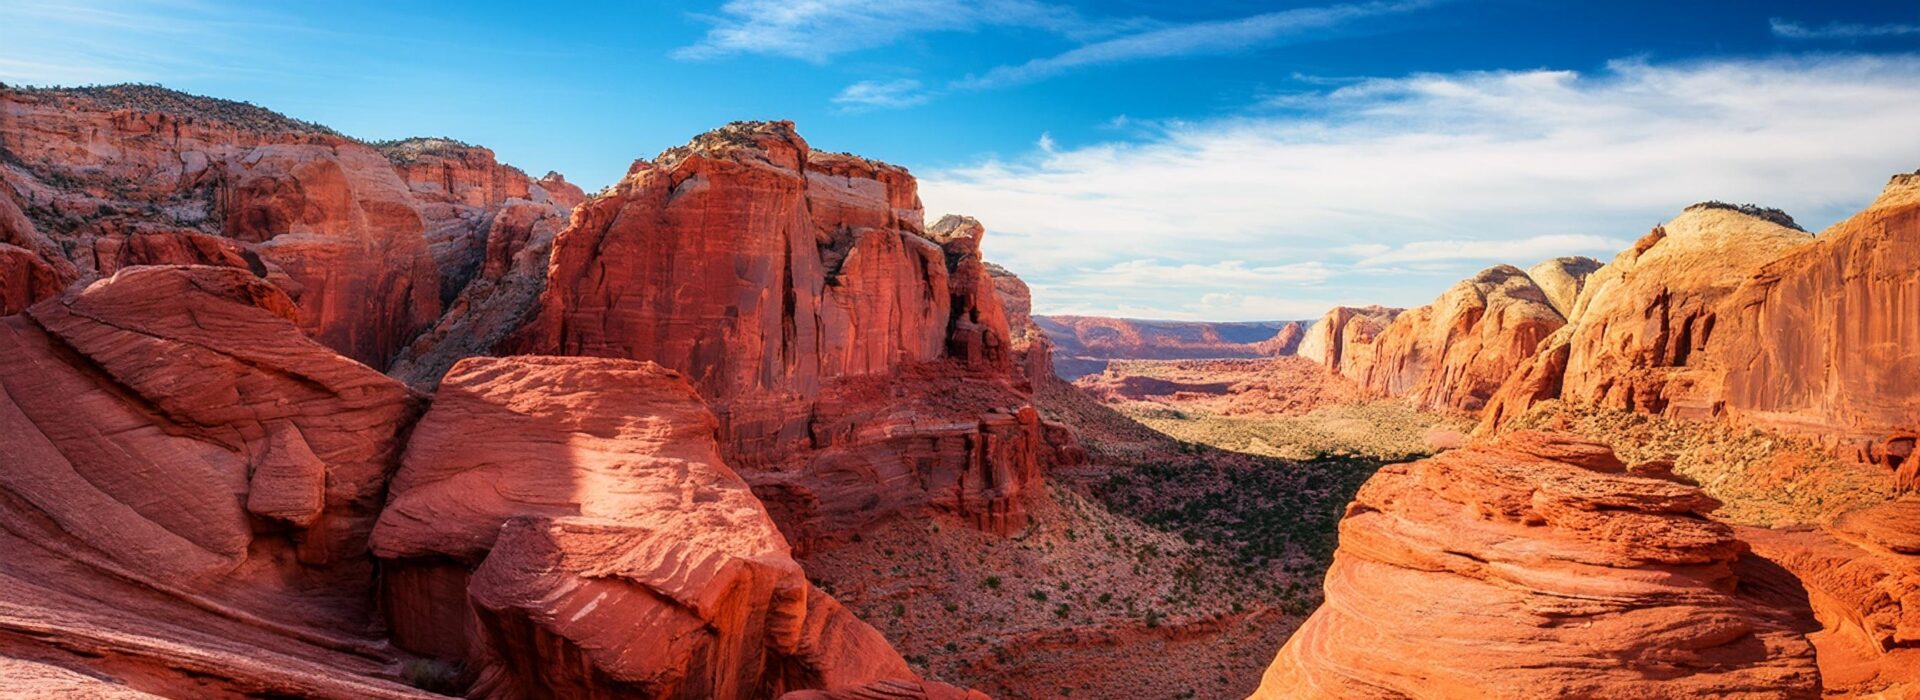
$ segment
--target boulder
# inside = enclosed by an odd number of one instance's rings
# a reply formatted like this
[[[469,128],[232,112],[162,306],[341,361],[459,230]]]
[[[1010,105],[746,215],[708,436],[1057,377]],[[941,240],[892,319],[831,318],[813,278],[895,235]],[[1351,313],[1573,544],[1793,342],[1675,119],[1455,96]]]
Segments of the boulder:
[[[1717,504],[1695,487],[1654,477],[1632,475],[1607,447],[1559,434],[1519,431],[1497,441],[1382,470],[1362,487],[1340,524],[1340,542],[1326,580],[1326,601],[1282,648],[1253,697],[1500,697],[1819,697],[1821,688],[1812,647],[1803,635],[1813,625],[1804,600],[1778,593],[1792,581],[1751,556],[1731,528],[1703,516]]]

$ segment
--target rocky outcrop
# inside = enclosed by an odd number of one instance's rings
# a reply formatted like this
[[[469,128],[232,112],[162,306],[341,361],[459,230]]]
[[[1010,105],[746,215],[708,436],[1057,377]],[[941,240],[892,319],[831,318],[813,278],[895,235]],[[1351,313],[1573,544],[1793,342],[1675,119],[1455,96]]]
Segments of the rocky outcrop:
[[[1354,368],[1365,367],[1371,363],[1373,342],[1404,309],[1374,306],[1354,307],[1340,306],[1330,310],[1308,328],[1296,349],[1296,355],[1319,363],[1331,370],[1350,377],[1355,375]]]
[[[1623,466],[1606,446],[1548,433],[1516,432],[1491,445],[1452,451],[1430,459],[1384,468],[1363,486],[1340,524],[1340,543],[1326,581],[1326,601],[1282,648],[1254,697],[1818,697],[1821,691],[1812,648],[1803,635],[1812,623],[1804,601],[1782,593],[1792,582],[1751,556],[1731,528],[1703,517],[1716,504],[1697,488],[1659,478],[1660,469]]]
[[[573,697],[747,698],[799,688],[842,687],[913,675],[885,639],[809,584],[778,530],[744,482],[722,463],[715,439],[718,423],[682,375],[652,364],[621,359],[530,357],[463,359],[448,375],[414,434],[373,538],[373,550],[389,563],[385,603],[398,644],[421,653],[464,660],[480,670],[473,696],[501,698],[551,694]]]
[[[135,267],[0,321],[0,548],[0,655],[50,660],[136,689],[168,696],[250,694],[326,697],[406,697],[418,694],[394,682],[397,661],[381,642],[372,604],[373,564],[365,546],[417,401],[405,387],[302,336],[291,320],[299,311],[282,291],[244,270],[216,267]]]
[[[935,682],[890,680],[848,689],[825,691],[816,690],[798,691],[780,696],[780,700],[988,700],[986,694]]]
[[[1342,372],[1379,396],[1402,397],[1427,410],[1457,413],[1477,413],[1516,369],[1529,359],[1543,340],[1566,323],[1546,293],[1527,273],[1503,264],[1489,269],[1452,287],[1432,304],[1399,314],[1372,342],[1366,361],[1353,356],[1343,363]],[[1556,284],[1578,284],[1578,280],[1562,280]]]
[[[1285,324],[1270,338],[1254,345],[1256,351],[1267,356],[1283,356],[1296,355],[1300,346],[1303,342],[1310,324],[1303,321],[1292,321]]]
[[[8,157],[0,172],[20,201],[0,205],[0,222],[11,244],[37,253],[63,283],[109,275],[123,266],[149,264],[214,264],[235,266],[268,278],[295,300],[300,328],[324,344],[383,370],[401,349],[439,318],[444,308],[475,276],[497,208],[524,201],[563,211],[584,196],[558,178],[536,182],[492,160],[492,152],[436,140],[413,140],[377,149],[324,129],[245,104],[196,97],[146,85],[79,89],[0,89],[0,148]],[[11,204],[23,212],[17,217],[4,210]]]
[[[1006,315],[977,249],[984,229],[969,219],[951,217],[928,231],[912,177],[899,168],[851,156],[813,151],[788,122],[732,124],[635,166],[626,179],[576,210],[570,226],[556,237],[546,285],[533,320],[501,346],[511,351],[651,360],[684,373],[718,416],[724,453],[767,500],[789,535],[801,541],[930,504],[1002,530],[1024,525],[1023,510],[1010,500],[1037,483],[1036,421],[1019,418],[1027,396],[1018,388]]]
[[[1824,630],[1808,636],[1818,651],[1822,679],[1829,693],[1860,697],[1876,696],[1903,697],[1920,690],[1920,500],[1909,497],[1841,515],[1824,527],[1775,530],[1743,529],[1740,534],[1752,542],[1756,553],[1791,571],[1803,587]]]
[[[65,284],[60,275],[39,256],[32,251],[0,242],[0,316],[18,313],[34,303],[56,296]]]
[[[1603,265],[1595,259],[1578,256],[1555,258],[1541,262],[1528,269],[1526,274],[1544,293],[1547,301],[1563,318],[1570,317],[1588,278]]]

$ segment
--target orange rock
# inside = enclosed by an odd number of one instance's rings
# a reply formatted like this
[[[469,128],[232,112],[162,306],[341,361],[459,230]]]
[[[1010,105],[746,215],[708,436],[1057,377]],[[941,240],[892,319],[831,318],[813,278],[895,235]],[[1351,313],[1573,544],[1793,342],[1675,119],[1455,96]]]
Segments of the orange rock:
[[[1329,369],[1351,377],[1355,373],[1348,369],[1367,366],[1371,361],[1373,340],[1405,309],[1391,308],[1376,305],[1365,307],[1336,307],[1325,314],[1307,329],[1296,350],[1297,355],[1321,364]]]
[[[1376,395],[1405,398],[1423,409],[1471,414],[1483,408],[1506,379],[1530,357],[1543,340],[1566,323],[1541,287],[1518,268],[1502,265],[1488,269],[1454,286],[1430,305],[1401,313],[1374,339],[1364,361],[1357,357],[1345,357],[1340,370]],[[1577,284],[1577,279],[1556,281],[1558,285]]]
[[[650,363],[610,359],[529,357],[463,359],[450,371],[414,434],[373,539],[373,550],[406,576],[390,582],[386,602],[397,642],[427,654],[462,657],[481,670],[475,696],[520,698],[537,691],[575,697],[747,698],[787,689],[847,686],[913,675],[883,637],[809,584],[783,538],[745,483],[722,463],[715,437],[718,423],[683,376]],[[447,604],[455,592],[463,592],[472,605]]]
[[[988,696],[979,692],[958,688],[941,683],[925,681],[887,680],[856,688],[828,691],[809,690],[793,692],[780,696],[780,700],[988,700]]]
[[[1910,497],[1842,515],[1827,527],[1784,530],[1742,529],[1741,536],[1753,542],[1755,552],[1786,568],[1798,578],[1824,629],[1808,636],[1818,650],[1821,676],[1830,695],[1904,697],[1920,691],[1920,501]]]
[[[914,179],[902,169],[849,155],[814,152],[788,122],[741,122],[718,129],[635,167],[616,187],[582,205],[555,240],[545,288],[532,321],[501,345],[504,350],[650,360],[684,373],[717,414],[726,457],[775,502],[771,507],[798,542],[820,534],[803,523],[836,523],[831,533],[931,503],[1001,529],[1023,526],[1020,508],[1008,503],[1038,477],[1033,449],[1000,450],[1038,440],[1038,422],[988,418],[1026,403],[1013,360],[1006,315],[978,249],[982,227],[958,216],[926,230]],[[854,415],[863,416],[861,431],[843,427]],[[1029,460],[1015,465],[992,462],[1003,457]]]
[[[216,267],[135,267],[0,321],[0,521],[0,654],[53,660],[132,688],[165,696],[251,694],[333,697],[411,697],[419,693],[396,683],[393,655],[379,638],[372,605],[373,566],[365,544],[400,447],[399,435],[417,411],[416,399],[401,385],[304,337],[290,321],[298,310],[282,291],[244,270]]]
[[[1716,504],[1696,488],[1665,480],[1629,475],[1605,446],[1554,434],[1520,432],[1491,445],[1455,450],[1427,460],[1384,468],[1363,486],[1340,525],[1340,544],[1327,576],[1326,601],[1283,647],[1253,697],[1818,697],[1820,687],[1812,648],[1803,636],[1809,613],[1768,592],[1777,586],[1730,528],[1702,516]]]
[[[1299,322],[1183,322],[1068,315],[1038,317],[1037,324],[1057,343],[1060,358],[1056,368],[1060,376],[1070,381],[1104,371],[1111,361],[1135,359],[1224,359],[1268,357],[1294,354],[1306,330],[1306,324]]]

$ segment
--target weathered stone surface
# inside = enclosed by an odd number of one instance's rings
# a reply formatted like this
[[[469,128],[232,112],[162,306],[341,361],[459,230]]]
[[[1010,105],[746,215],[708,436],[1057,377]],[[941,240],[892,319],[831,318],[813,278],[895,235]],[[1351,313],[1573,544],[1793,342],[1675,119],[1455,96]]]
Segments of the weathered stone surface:
[[[747,698],[798,688],[838,687],[914,675],[883,638],[808,583],[781,535],[745,483],[722,463],[715,437],[718,423],[680,373],[629,359],[526,357],[464,359],[449,372],[432,407],[416,428],[373,540],[374,551],[413,578],[390,582],[386,598],[397,641],[429,654],[452,654],[481,669],[477,697],[521,697],[546,693],[578,697]],[[454,590],[466,596],[471,606],[446,604]]]
[[[18,313],[34,303],[56,296],[64,284],[54,269],[33,252],[10,244],[0,243],[0,316]]]
[[[1404,309],[1392,308],[1375,305],[1366,307],[1334,307],[1310,326],[1296,348],[1296,355],[1320,363],[1330,369],[1348,376],[1354,376],[1349,368],[1365,367],[1371,363],[1373,341]]]
[[[570,225],[555,238],[547,283],[532,321],[501,345],[504,350],[650,360],[684,373],[718,416],[724,452],[769,503],[790,536],[801,542],[931,503],[996,528],[1022,526],[1021,508],[1008,502],[1038,479],[1037,464],[1004,464],[980,459],[1033,458],[1032,450],[1000,450],[1002,441],[1028,446],[1033,440],[1001,433],[1040,430],[1036,421],[1005,423],[1027,400],[1015,368],[1006,315],[977,247],[984,230],[976,222],[956,216],[926,231],[914,180],[903,169],[847,155],[814,152],[787,122],[732,124],[636,165],[624,181],[577,209]],[[830,531],[810,528],[807,523],[836,523]]]
[[[1340,544],[1327,577],[1326,602],[1283,647],[1254,697],[1819,697],[1820,682],[1805,631],[1811,627],[1810,613],[1775,590],[1790,579],[1768,573],[1730,529],[1701,515],[1716,505],[1696,488],[1665,480],[1630,475],[1606,447],[1560,435],[1520,432],[1492,445],[1456,450],[1427,460],[1384,468],[1364,485],[1340,525]]]
[[[1829,693],[1860,697],[1905,697],[1920,690],[1920,500],[1910,497],[1842,515],[1825,527],[1784,530],[1742,529],[1741,536],[1753,542],[1755,552],[1786,568],[1798,578],[1824,629],[1809,636],[1818,651],[1822,679]]]
[[[1519,269],[1503,265],[1488,269],[1452,287],[1432,304],[1399,314],[1374,340],[1367,360],[1343,362],[1342,371],[1378,396],[1402,397],[1424,409],[1469,414],[1481,410],[1497,390],[1532,355],[1543,340],[1566,323],[1541,287]]]
[[[394,659],[381,643],[371,607],[372,562],[365,544],[416,401],[403,386],[302,336],[290,320],[298,311],[282,291],[244,270],[215,267],[137,267],[47,301],[0,324],[0,540],[0,654],[57,660],[135,689],[169,696],[255,693],[325,697],[406,697],[418,694],[392,681]]]
[[[0,146],[11,158],[0,170],[15,197],[0,196],[0,241],[32,250],[65,282],[108,275],[130,264],[206,264],[238,266],[270,279],[296,301],[300,328],[326,345],[383,370],[400,349],[431,324],[476,271],[494,210],[510,201],[530,201],[563,211],[583,195],[556,176],[537,184],[519,171],[494,162],[490,151],[438,140],[408,140],[376,149],[328,130],[245,104],[195,97],[148,85],[58,90],[0,89]]]
[[[1564,317],[1570,317],[1589,276],[1603,265],[1598,260],[1579,256],[1555,258],[1541,262],[1528,269],[1526,274],[1545,293],[1548,303]]]
[[[925,681],[886,680],[855,688],[827,691],[812,690],[797,691],[780,696],[780,700],[987,700],[988,696],[983,693],[954,687],[941,683]]]
[[[1036,322],[1058,347],[1055,369],[1058,375],[1069,381],[1104,371],[1111,361],[1138,359],[1216,359],[1268,357],[1294,354],[1308,325],[1300,322],[1188,322],[1066,315],[1037,317]]]

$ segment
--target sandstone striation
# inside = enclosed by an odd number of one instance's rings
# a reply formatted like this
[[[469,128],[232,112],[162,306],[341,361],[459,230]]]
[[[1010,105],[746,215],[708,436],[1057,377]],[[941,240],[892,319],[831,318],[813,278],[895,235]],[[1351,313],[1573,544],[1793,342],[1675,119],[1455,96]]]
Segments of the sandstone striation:
[[[0,89],[0,148],[9,158],[0,170],[11,196],[0,196],[0,241],[33,251],[54,270],[60,283],[104,276],[129,265],[208,264],[235,266],[268,278],[295,300],[299,327],[323,344],[383,370],[399,351],[436,320],[476,273],[497,208],[518,201],[548,206],[560,217],[584,195],[555,177],[535,183],[522,172],[494,162],[490,151],[439,140],[412,140],[376,147],[250,105],[187,95],[155,87],[130,85],[75,89]]]
[[[1400,314],[1373,340],[1368,358],[1363,362],[1356,358],[1344,363],[1343,372],[1378,396],[1402,397],[1425,409],[1443,412],[1470,413],[1480,411],[1507,378],[1534,353],[1540,342],[1566,323],[1553,305],[1546,291],[1527,274],[1511,266],[1502,265],[1487,269],[1453,287],[1431,304]],[[1563,279],[1555,284],[1578,284],[1578,280]]]
[[[0,656],[40,659],[138,690],[169,696],[262,694],[322,697],[412,697],[420,694],[395,682],[397,660],[382,642],[372,604],[373,565],[365,545],[417,400],[405,387],[302,336],[291,320],[299,311],[282,291],[244,270],[218,267],[136,267],[46,301],[0,323],[0,523],[0,590]]]
[[[1282,648],[1254,697],[1818,697],[1821,691],[1812,648],[1803,635],[1812,623],[1804,603],[1780,592],[1792,582],[1751,556],[1731,528],[1703,517],[1717,504],[1694,487],[1657,477],[1659,470],[1628,469],[1605,446],[1557,434],[1521,431],[1491,443],[1381,470],[1363,486],[1340,525],[1340,543],[1326,581],[1326,602]]]
[[[1334,307],[1308,328],[1296,348],[1296,355],[1321,364],[1331,370],[1352,377],[1358,369],[1371,363],[1373,342],[1404,309],[1392,308],[1375,305],[1366,307]]]
[[[1039,481],[1039,431],[1017,373],[1006,313],[977,247],[985,230],[969,218],[951,217],[927,229],[913,178],[900,168],[843,154],[815,152],[784,122],[743,122],[724,127],[634,166],[625,180],[577,209],[570,225],[555,238],[547,283],[531,321],[501,346],[504,350],[650,360],[683,373],[718,416],[724,454],[771,504],[787,533],[800,542],[924,506],[946,509],[1003,532],[1025,525],[1019,496]]]
[[[423,654],[463,660],[479,672],[471,696],[505,698],[553,695],[572,697],[749,698],[803,688],[833,688],[914,676],[887,641],[808,582],[773,523],[745,483],[723,464],[715,438],[718,423],[682,375],[650,363],[612,359],[531,357],[464,359],[448,373],[431,408],[417,426],[373,538],[373,550],[388,563],[385,603],[397,643]]]

